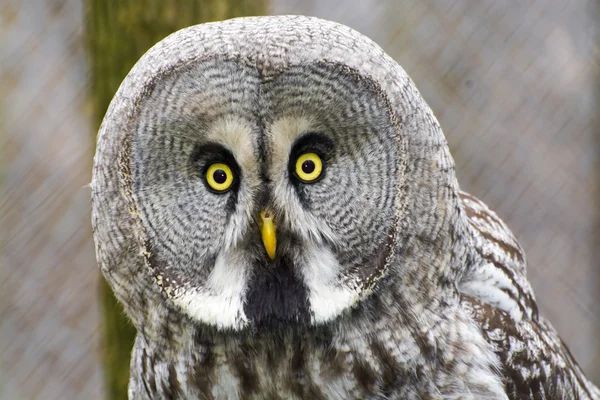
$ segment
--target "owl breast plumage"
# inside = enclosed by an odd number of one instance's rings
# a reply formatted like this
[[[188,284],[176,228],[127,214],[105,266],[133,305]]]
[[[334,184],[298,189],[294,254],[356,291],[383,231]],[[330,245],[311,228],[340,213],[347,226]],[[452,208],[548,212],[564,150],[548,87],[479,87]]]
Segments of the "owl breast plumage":
[[[127,76],[110,105],[99,132],[92,182],[93,228],[99,266],[138,331],[131,361],[129,396],[133,399],[187,398],[192,399],[480,399],[600,399],[598,390],[587,380],[550,324],[538,315],[534,295],[527,280],[525,254],[505,224],[479,200],[459,190],[449,149],[438,123],[405,71],[373,42],[345,26],[315,18],[279,16],[236,19],[191,27],[170,35],[146,53]]]

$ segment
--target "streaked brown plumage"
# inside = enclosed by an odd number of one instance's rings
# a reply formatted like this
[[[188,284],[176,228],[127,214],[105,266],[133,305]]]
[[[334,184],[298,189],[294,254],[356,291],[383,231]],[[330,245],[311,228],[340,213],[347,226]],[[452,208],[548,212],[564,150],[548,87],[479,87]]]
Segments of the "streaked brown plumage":
[[[512,399],[556,398],[577,399],[600,398],[599,390],[589,382],[557,333],[545,319],[539,315],[533,292],[526,278],[526,261],[524,252],[506,225],[482,201],[462,192],[463,205],[477,238],[475,249],[480,261],[472,263],[472,269],[466,272],[461,284],[463,291],[462,303],[481,327],[485,337],[501,360],[507,394]],[[487,269],[493,269],[500,275],[506,277],[506,281],[487,282],[480,277],[488,275]],[[511,300],[503,299],[501,293]]]

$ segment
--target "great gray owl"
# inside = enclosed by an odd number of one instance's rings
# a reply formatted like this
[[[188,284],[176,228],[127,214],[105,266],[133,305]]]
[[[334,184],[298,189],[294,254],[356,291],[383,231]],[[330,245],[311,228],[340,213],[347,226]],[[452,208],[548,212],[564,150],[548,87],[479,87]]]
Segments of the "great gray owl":
[[[599,398],[599,391],[587,380],[551,326],[538,314],[534,296],[525,274],[525,254],[505,224],[479,200],[459,190],[452,159],[439,124],[403,69],[374,43],[346,26],[313,18],[281,16],[237,19],[195,26],[176,32],[150,49],[129,73],[112,101],[99,132],[92,181],[94,235],[99,266],[138,331],[131,362],[130,398],[249,399],[582,399]]]

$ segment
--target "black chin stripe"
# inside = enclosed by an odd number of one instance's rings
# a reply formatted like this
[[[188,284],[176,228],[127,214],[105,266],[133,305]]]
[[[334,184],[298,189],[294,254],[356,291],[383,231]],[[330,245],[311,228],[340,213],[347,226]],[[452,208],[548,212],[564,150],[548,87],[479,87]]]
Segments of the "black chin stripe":
[[[252,277],[244,306],[245,315],[254,325],[275,325],[281,323],[298,323],[305,324],[310,321],[308,294],[305,284],[295,276],[293,267],[287,257],[277,258],[273,265],[254,265]]]

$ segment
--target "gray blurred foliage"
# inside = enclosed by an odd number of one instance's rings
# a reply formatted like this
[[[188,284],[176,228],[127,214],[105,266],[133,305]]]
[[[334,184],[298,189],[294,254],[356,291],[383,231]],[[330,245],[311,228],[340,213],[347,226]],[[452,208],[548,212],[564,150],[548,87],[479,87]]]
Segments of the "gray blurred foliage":
[[[600,142],[598,89],[600,83],[599,34],[600,17],[598,4],[592,0],[482,1],[274,0],[272,13],[315,15],[344,23],[373,38],[408,71],[441,122],[456,160],[460,186],[486,201],[510,226],[527,252],[530,276],[542,311],[553,323],[591,378],[600,383]],[[101,345],[98,280],[91,237],[89,188],[94,131],[88,99],[88,67],[85,59],[82,0],[2,0],[0,8],[0,399],[102,398]]]

